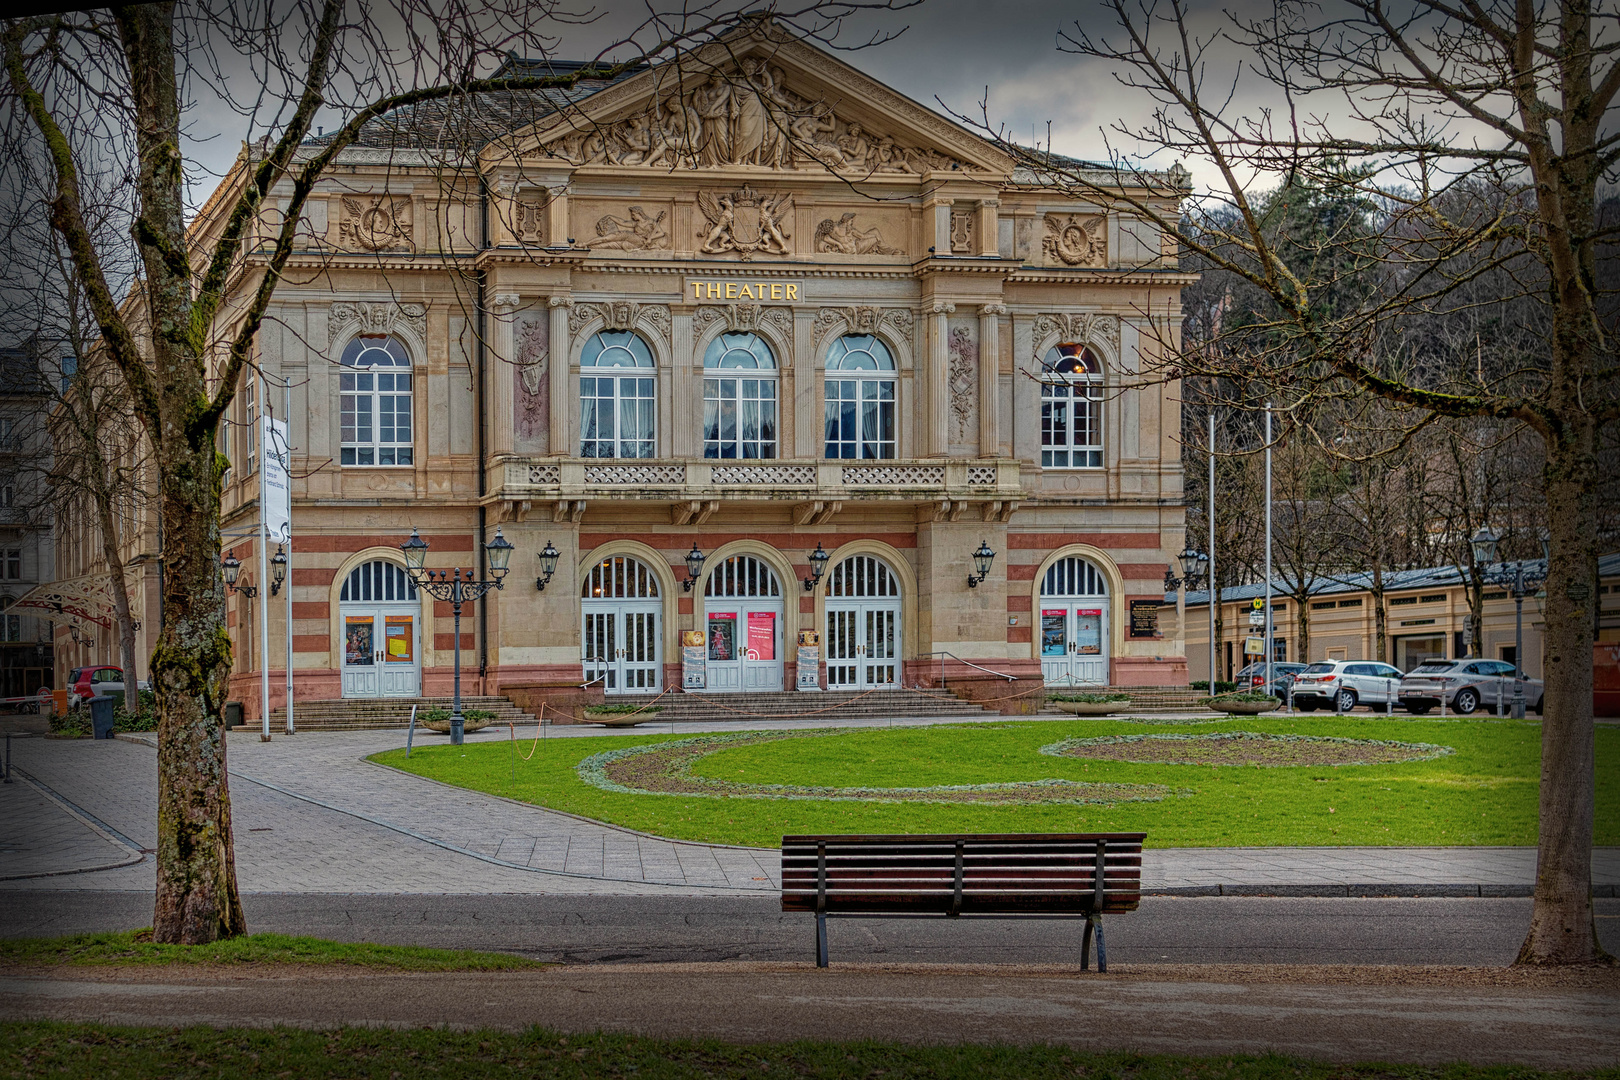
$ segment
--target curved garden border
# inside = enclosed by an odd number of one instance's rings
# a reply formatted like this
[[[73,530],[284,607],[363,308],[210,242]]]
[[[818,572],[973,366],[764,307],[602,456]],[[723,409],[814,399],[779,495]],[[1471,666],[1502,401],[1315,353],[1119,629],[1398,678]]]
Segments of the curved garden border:
[[[1330,768],[1349,766],[1399,764],[1433,759],[1453,754],[1454,748],[1433,744],[1342,737],[1237,731],[1191,734],[1163,733],[1070,738],[1041,747],[1039,752],[1046,755],[1149,765],[1192,765],[1209,767]],[[1271,745],[1282,744],[1329,746],[1367,752],[1367,757],[1353,757],[1337,761],[1227,761],[1193,757],[1198,752],[1189,746],[1184,756],[1149,759],[1075,753],[1079,749],[1124,744],[1161,743],[1173,751],[1177,744],[1202,744],[1234,740],[1246,742],[1255,741]],[[1374,748],[1380,751],[1399,750],[1401,755],[1380,760]]]

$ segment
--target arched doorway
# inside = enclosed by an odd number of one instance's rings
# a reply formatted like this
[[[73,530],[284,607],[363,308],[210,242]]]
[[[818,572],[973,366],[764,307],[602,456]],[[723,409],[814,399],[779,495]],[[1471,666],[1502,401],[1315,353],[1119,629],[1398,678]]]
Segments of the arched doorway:
[[[583,664],[586,681],[601,680],[606,694],[657,692],[662,684],[661,627],[662,604],[657,576],[651,568],[629,556],[618,555],[606,558],[586,571],[581,591]]]
[[[900,686],[901,624],[901,594],[898,579],[886,562],[872,555],[853,555],[834,567],[827,579],[825,607],[826,621],[824,639],[829,689],[863,689]]]
[[[784,680],[783,647],[784,599],[778,578],[766,562],[751,555],[733,555],[711,568],[705,585],[704,616],[707,635],[707,689],[714,691],[782,691]]]
[[[344,581],[340,595],[339,609],[343,630],[342,696],[346,697],[414,697],[420,695],[421,677],[420,599],[416,588],[400,564],[378,559],[355,567]]]
[[[1040,601],[1039,647],[1043,676],[1048,685],[1107,685],[1109,673],[1110,610],[1105,576],[1095,565],[1080,557],[1068,557],[1055,562],[1048,570],[1042,582]]]

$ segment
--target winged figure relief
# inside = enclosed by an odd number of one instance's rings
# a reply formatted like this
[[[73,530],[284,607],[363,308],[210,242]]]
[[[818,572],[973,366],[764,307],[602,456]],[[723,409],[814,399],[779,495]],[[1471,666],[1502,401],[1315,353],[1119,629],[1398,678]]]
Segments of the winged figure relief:
[[[586,242],[587,248],[608,250],[655,250],[664,248],[668,233],[663,224],[669,211],[660,211],[654,219],[640,206],[630,206],[628,219],[609,214],[598,219],[595,226],[597,236]]]

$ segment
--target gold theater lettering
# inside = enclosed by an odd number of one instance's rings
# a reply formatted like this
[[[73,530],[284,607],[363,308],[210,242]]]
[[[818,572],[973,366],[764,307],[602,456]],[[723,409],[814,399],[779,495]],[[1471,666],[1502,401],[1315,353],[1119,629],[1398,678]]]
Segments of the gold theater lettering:
[[[718,300],[731,301],[796,301],[800,299],[798,282],[742,281],[691,281],[692,301]]]

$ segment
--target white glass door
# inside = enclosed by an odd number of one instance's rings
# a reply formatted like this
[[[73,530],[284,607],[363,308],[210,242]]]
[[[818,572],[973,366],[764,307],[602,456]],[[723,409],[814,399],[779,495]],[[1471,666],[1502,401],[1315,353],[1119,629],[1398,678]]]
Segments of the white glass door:
[[[420,694],[420,632],[417,609],[359,608],[345,605],[342,610],[344,640],[342,690],[344,697],[414,697]]]
[[[708,690],[717,691],[775,691],[783,689],[783,607],[780,601],[737,599],[710,601],[705,608],[708,655],[706,666]]]
[[[378,652],[378,620],[374,611],[360,612],[345,612],[343,616],[344,627],[342,692],[344,697],[378,697],[379,693],[381,663]]]
[[[635,693],[658,692],[662,681],[660,609],[657,605],[626,605],[584,610],[582,631],[584,668],[587,682],[600,679],[606,693]]]
[[[1094,600],[1066,603],[1043,599],[1040,611],[1040,655],[1044,680],[1049,684],[1061,686],[1083,686],[1106,685],[1108,680],[1108,604]]]
[[[897,605],[890,603],[828,605],[825,640],[829,688],[862,689],[899,686],[899,613]]]

